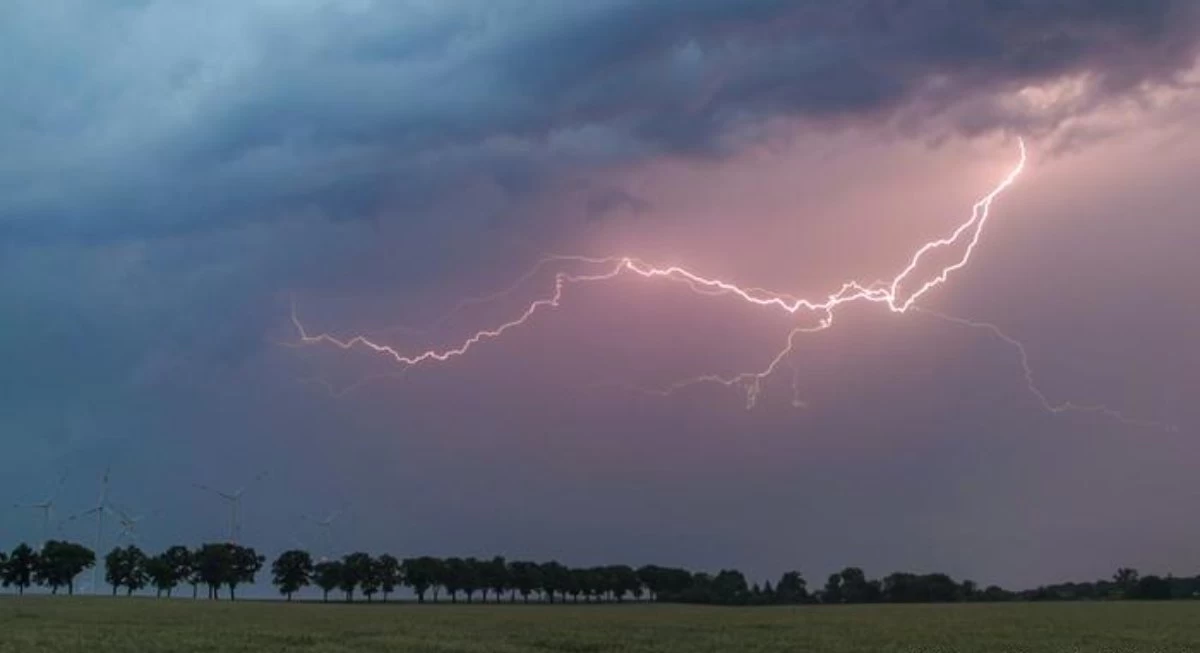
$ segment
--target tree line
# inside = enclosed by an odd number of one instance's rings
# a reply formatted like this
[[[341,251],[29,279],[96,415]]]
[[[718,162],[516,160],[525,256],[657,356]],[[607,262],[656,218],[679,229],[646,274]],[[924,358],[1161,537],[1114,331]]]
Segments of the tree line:
[[[510,561],[498,556],[490,559],[421,556],[403,559],[357,552],[335,560],[316,560],[306,551],[295,549],[281,553],[270,565],[271,582],[287,600],[306,587],[316,587],[327,602],[332,592],[343,601],[387,599],[400,588],[408,588],[419,602],[451,601],[577,603],[621,602],[628,599],[664,602],[733,605],[904,603],[1031,600],[1163,599],[1200,597],[1200,578],[1140,576],[1135,569],[1119,568],[1111,580],[1053,585],[1014,593],[993,585],[981,589],[971,580],[957,581],[945,574],[893,573],[880,579],[869,579],[859,567],[849,567],[829,576],[823,586],[812,590],[798,571],[785,572],[774,582],[750,583],[742,572],[730,568],[713,574],[672,567],[614,565],[572,568],[557,562]],[[190,586],[193,600],[204,586],[207,598],[217,601],[224,590],[232,601],[239,586],[253,583],[267,560],[253,548],[230,543],[206,543],[197,548],[175,545],[153,556],[132,545],[112,549],[104,558],[105,579],[115,596],[122,589],[127,596],[148,589],[169,598],[179,586]],[[50,540],[37,550],[23,543],[7,554],[0,552],[0,584],[22,593],[31,586],[43,586],[53,594],[64,588],[73,595],[77,577],[97,564],[94,552],[78,543]]]

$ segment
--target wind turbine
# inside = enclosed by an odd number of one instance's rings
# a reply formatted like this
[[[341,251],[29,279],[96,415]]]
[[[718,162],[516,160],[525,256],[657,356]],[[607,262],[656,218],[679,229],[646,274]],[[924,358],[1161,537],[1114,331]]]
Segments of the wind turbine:
[[[137,525],[145,519],[146,515],[132,515],[126,510],[110,504],[110,508],[118,522],[120,529],[117,536],[118,543],[126,538],[132,543],[136,544],[139,540],[137,532]]]
[[[243,486],[232,492],[226,492],[201,484],[194,484],[197,488],[214,494],[228,503],[230,509],[228,538],[230,543],[236,544],[240,529],[239,517],[241,501],[245,491],[249,486]],[[260,481],[266,477],[266,471],[255,476],[250,484],[251,485]]]
[[[54,508],[57,497],[68,475],[64,472],[60,477],[51,494],[46,498],[41,501],[27,504],[13,504],[17,508],[32,508],[42,512],[42,521],[43,543],[49,540],[49,536],[50,526],[53,519]]]
[[[107,501],[110,469],[106,467],[101,482],[101,491],[97,502],[95,506],[69,518],[69,522],[80,518],[95,514],[97,521],[96,537],[94,550],[98,556],[102,553],[101,545],[103,529],[103,517],[106,512],[114,512]],[[92,584],[93,592],[98,592],[97,574],[99,569],[99,565],[94,565],[92,571]]]
[[[325,550],[320,556],[321,560],[329,560],[333,553],[332,540],[332,527],[335,521],[345,513],[348,504],[343,503],[341,507],[331,512],[325,517],[320,519],[306,515],[301,515],[302,519],[311,523],[319,529],[321,542]]]

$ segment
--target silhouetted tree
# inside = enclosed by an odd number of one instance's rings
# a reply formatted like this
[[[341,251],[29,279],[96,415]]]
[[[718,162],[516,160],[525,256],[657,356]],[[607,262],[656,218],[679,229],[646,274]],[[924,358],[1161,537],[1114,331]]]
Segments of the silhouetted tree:
[[[446,592],[450,595],[452,603],[457,603],[457,594],[462,588],[462,584],[465,574],[465,562],[460,558],[456,557],[452,557],[445,560],[438,568],[438,574],[436,578],[437,584],[445,588]]]
[[[342,578],[338,586],[344,593],[346,602],[353,602],[354,591],[371,572],[372,561],[368,553],[356,552],[344,556],[342,562]]]
[[[262,567],[265,561],[265,556],[258,554],[254,548],[235,544],[230,544],[229,566],[225,580],[229,590],[230,600],[235,600],[235,589],[240,584],[253,584],[257,573]]]
[[[150,581],[154,586],[156,590],[156,597],[160,598],[165,591],[168,595],[177,582],[175,578],[174,571],[169,561],[162,555],[150,557],[146,562],[145,569],[148,577]]]
[[[526,561],[516,561],[509,564],[509,574],[511,581],[511,585],[523,598],[524,602],[528,603],[530,595],[541,586],[540,569],[538,564]]]
[[[128,596],[146,586],[148,578],[146,569],[147,557],[141,549],[134,545],[130,545],[124,548],[117,547],[110,551],[105,558],[105,580],[111,585],[113,595],[116,595],[118,588],[124,587]]]
[[[578,603],[580,594],[585,595],[585,600],[590,600],[588,592],[589,583],[588,572],[586,569],[570,569],[571,578],[570,585],[570,591],[574,602]]]
[[[340,586],[344,575],[342,562],[338,561],[323,561],[318,563],[314,566],[313,581],[323,592],[323,601],[328,603],[328,596],[330,592]]]
[[[486,585],[484,581],[484,572],[483,565],[477,558],[468,558],[463,561],[463,565],[459,579],[460,586],[466,597],[467,603],[472,603],[474,593],[482,589],[486,595]]]
[[[1171,581],[1155,575],[1149,575],[1139,578],[1131,591],[1126,597],[1139,600],[1167,600],[1171,598]]]
[[[389,554],[384,554],[375,560],[375,573],[378,578],[380,587],[384,602],[387,602],[390,594],[395,591],[396,587],[400,585],[402,580],[400,562],[394,557]]]
[[[749,591],[745,577],[740,571],[729,569],[719,571],[713,580],[712,587],[716,602],[726,604],[743,604],[747,602]]]
[[[1123,596],[1128,597],[1134,590],[1139,578],[1138,570],[1131,568],[1121,567],[1114,573],[1113,580],[1119,588]]]
[[[973,601],[977,599],[979,595],[979,589],[976,582],[968,579],[969,580],[963,580],[959,586],[960,595],[960,599],[964,601]]]
[[[604,569],[609,591],[618,602],[623,601],[625,595],[632,594],[640,587],[641,583],[635,571],[627,565],[613,565]]]
[[[49,540],[43,546],[37,558],[37,565],[34,576],[36,582],[51,589],[52,594],[56,594],[60,587],[67,587],[69,594],[74,595],[74,579],[82,572],[93,567],[96,562],[95,553],[85,546],[76,543],[54,540]]]
[[[290,550],[282,553],[272,564],[272,583],[277,586],[280,593],[286,596],[287,600],[291,601],[292,595],[310,583],[313,571],[313,562],[311,556],[307,551],[297,550]]]
[[[3,570],[3,583],[4,587],[15,586],[19,595],[23,595],[25,589],[31,585],[33,577],[38,565],[38,555],[28,544],[21,543],[11,551]]]
[[[540,584],[549,602],[553,604],[555,593],[561,594],[564,598],[570,581],[570,571],[564,566],[556,561],[541,564],[539,568]]]
[[[510,582],[508,566],[504,557],[498,556],[484,564],[483,574],[485,586],[484,599],[486,602],[486,589],[489,588],[493,591],[496,601],[499,602],[502,598],[503,593],[509,588]]]
[[[842,577],[840,573],[834,573],[829,576],[822,592],[822,601],[825,603],[839,603],[843,602],[841,589],[842,581]]]
[[[406,559],[402,561],[401,568],[404,581],[411,588],[417,596],[419,604],[425,601],[425,594],[436,581],[437,567],[433,558],[425,556],[423,557]]]
[[[193,561],[195,571],[200,581],[208,587],[208,599],[213,600],[219,600],[219,589],[230,576],[233,563],[233,545],[221,541],[221,543],[204,543],[195,554]]]
[[[183,582],[187,582],[193,586],[193,598],[196,598],[196,588],[198,581],[193,582],[192,553],[184,546],[176,545],[168,548],[161,556],[171,570],[171,575],[174,582],[167,590],[167,596],[170,597],[175,586]]]
[[[362,571],[362,575],[360,581],[360,591],[366,598],[368,602],[372,602],[374,594],[378,593],[380,588],[381,580],[378,572],[379,568],[377,560],[369,557],[367,563]]]
[[[800,572],[796,571],[789,571],[782,575],[775,588],[775,593],[777,602],[787,604],[804,603],[808,598],[807,583]]]

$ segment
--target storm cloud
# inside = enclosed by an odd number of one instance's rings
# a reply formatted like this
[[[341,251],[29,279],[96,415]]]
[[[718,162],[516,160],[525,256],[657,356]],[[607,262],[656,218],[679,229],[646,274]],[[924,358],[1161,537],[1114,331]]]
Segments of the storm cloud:
[[[527,195],[569,175],[664,155],[709,157],[735,153],[778,119],[838,125],[892,120],[922,131],[1045,130],[1107,101],[1173,81],[1196,60],[1199,7],[1186,0],[925,1],[607,1],[590,3],[518,2],[219,3],[193,7],[170,3],[13,3],[5,7],[0,35],[10,53],[0,71],[6,87],[0,131],[0,233],[7,240],[109,239],[223,228],[245,221],[313,215],[341,219],[402,215],[412,221],[471,183],[489,182],[508,195]],[[1023,88],[1072,79],[1081,85],[1057,111],[1011,99]]]
[[[1196,270],[1200,4],[1189,0],[396,0],[204,2],[30,0],[0,3],[0,436],[13,463],[0,478],[0,505],[35,499],[65,470],[61,515],[92,505],[103,468],[113,465],[113,498],[150,514],[143,535],[148,548],[221,536],[225,514],[192,484],[237,487],[265,469],[272,474],[246,501],[246,537],[268,552],[307,536],[296,516],[354,504],[343,544],[399,554],[530,556],[581,564],[617,562],[743,567],[760,579],[800,564],[811,580],[850,563],[871,573],[933,569],[1009,585],[1108,575],[1117,564],[1192,574],[1197,565],[1196,479],[1200,310],[1193,301]],[[371,334],[405,351],[457,342],[480,327],[498,324],[552,285],[548,267],[493,302],[458,303],[508,286],[546,252],[631,256],[807,296],[894,274],[921,242],[950,230],[1013,164],[1018,134],[1030,145],[1029,171],[999,201],[972,263],[928,299],[930,309],[994,323],[1024,343],[1040,389],[1054,400],[1094,402],[1181,428],[1165,435],[1090,415],[1049,415],[1029,390],[1015,350],[988,334],[925,318],[848,307],[832,330],[798,340],[792,366],[767,382],[753,411],[736,389],[702,386],[666,398],[628,391],[702,373],[761,370],[794,322],[678,287],[620,281],[577,288],[554,310],[448,364],[401,370],[366,352],[297,347],[292,308],[314,330]],[[0,533],[36,539],[32,511],[0,511]],[[67,537],[94,538],[67,522]]]

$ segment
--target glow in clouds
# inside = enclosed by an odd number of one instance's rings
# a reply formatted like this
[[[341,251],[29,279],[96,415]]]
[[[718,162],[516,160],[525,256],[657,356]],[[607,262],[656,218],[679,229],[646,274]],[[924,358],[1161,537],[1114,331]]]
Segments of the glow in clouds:
[[[989,218],[993,202],[1024,172],[1028,154],[1023,140],[1019,140],[1019,161],[1003,180],[974,204],[970,217],[946,237],[925,243],[913,255],[906,266],[893,279],[865,285],[855,281],[848,282],[835,292],[821,299],[808,299],[758,288],[747,288],[721,279],[706,277],[679,266],[657,267],[633,257],[594,258],[574,256],[551,256],[540,261],[512,287],[488,297],[463,301],[455,308],[503,297],[550,263],[576,263],[600,269],[585,274],[560,271],[555,274],[553,293],[529,303],[517,317],[492,328],[480,330],[454,347],[405,353],[390,345],[381,344],[362,334],[344,339],[326,333],[310,334],[301,322],[293,305],[292,320],[303,345],[329,344],[345,350],[362,347],[386,356],[403,367],[441,363],[466,354],[479,344],[496,339],[530,321],[538,312],[559,307],[571,285],[607,281],[622,275],[679,282],[701,295],[732,295],[753,306],[804,316],[810,320],[791,329],[784,346],[763,369],[728,376],[704,375],[683,380],[654,393],[667,395],[694,384],[713,383],[745,389],[748,407],[754,407],[764,383],[788,357],[799,334],[816,332],[831,328],[837,308],[857,301],[879,304],[891,313],[902,314],[918,309],[916,302],[929,292],[947,281],[951,274],[968,264]],[[1018,349],[1030,390],[1049,412],[1085,411],[1101,413],[1132,424],[1163,426],[1130,418],[1106,407],[1070,403],[1054,404],[1035,386],[1024,347],[994,326],[922,311],[952,322],[988,330]],[[961,252],[955,259],[929,276],[921,277],[921,267],[929,255],[943,249]]]

